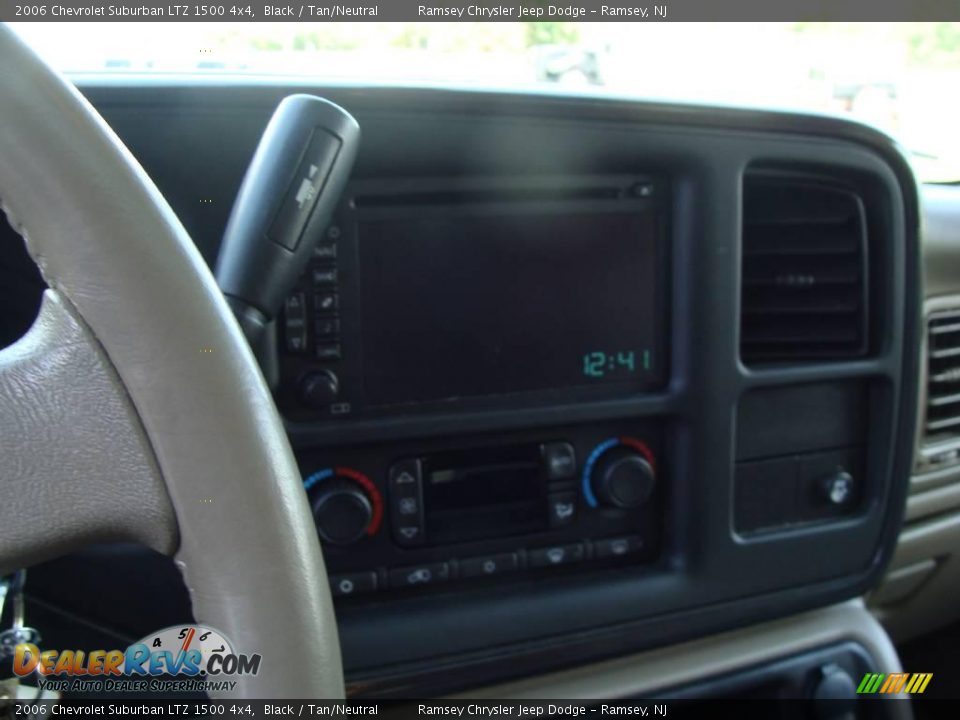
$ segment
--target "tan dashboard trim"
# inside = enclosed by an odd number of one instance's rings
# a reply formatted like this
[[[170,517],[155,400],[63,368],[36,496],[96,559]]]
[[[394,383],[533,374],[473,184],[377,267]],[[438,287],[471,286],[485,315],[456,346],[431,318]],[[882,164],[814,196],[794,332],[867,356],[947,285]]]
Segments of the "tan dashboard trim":
[[[955,467],[951,473],[952,477],[951,483],[921,492],[917,492],[908,499],[906,522],[911,523],[933,516],[941,515],[946,512],[960,508],[960,474]]]
[[[876,590],[867,600],[872,610],[894,639],[902,641],[930,632],[960,617],[960,608],[955,601],[956,590],[960,585],[960,559],[956,551],[960,528],[960,464],[918,471],[924,445],[924,430],[928,390],[927,325],[931,315],[938,312],[960,309],[960,297],[951,286],[951,293],[927,297],[924,303],[920,371],[915,448],[915,473],[911,480],[904,527],[887,575]],[[927,293],[943,293],[948,288],[941,264],[949,261],[948,225],[940,222],[925,228],[925,256],[928,273]],[[890,587],[897,582],[897,574],[933,560],[934,567],[911,592],[902,597]],[[924,190],[925,199],[946,202],[956,195],[949,190],[927,186]],[[936,275],[936,282],[931,282],[930,271]]]

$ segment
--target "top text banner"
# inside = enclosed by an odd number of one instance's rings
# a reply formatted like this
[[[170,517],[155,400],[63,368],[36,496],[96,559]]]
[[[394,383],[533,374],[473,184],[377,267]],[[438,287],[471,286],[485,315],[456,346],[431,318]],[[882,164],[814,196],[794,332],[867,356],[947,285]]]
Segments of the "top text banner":
[[[173,4],[156,0],[141,0],[137,2],[100,2],[96,0],[64,0],[60,2],[0,0],[0,21],[51,22],[115,21],[318,22],[340,21],[463,22],[569,21],[608,22],[720,21],[937,21],[960,20],[960,0],[621,0],[565,2],[542,2],[538,0],[515,0],[466,2],[397,0],[364,0],[340,2],[286,3],[245,2],[210,4]]]

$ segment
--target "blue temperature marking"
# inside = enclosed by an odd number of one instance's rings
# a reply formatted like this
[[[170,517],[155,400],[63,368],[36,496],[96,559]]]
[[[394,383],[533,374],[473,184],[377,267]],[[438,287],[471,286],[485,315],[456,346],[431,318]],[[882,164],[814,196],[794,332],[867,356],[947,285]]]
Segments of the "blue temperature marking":
[[[593,508],[598,507],[598,502],[594,494],[590,484],[590,479],[593,467],[600,456],[606,451],[620,444],[619,438],[611,438],[602,442],[595,447],[589,456],[584,466],[582,476],[582,492],[588,504]]]
[[[317,483],[321,481],[334,476],[334,470],[331,468],[326,468],[314,473],[303,480],[304,490],[309,490]]]

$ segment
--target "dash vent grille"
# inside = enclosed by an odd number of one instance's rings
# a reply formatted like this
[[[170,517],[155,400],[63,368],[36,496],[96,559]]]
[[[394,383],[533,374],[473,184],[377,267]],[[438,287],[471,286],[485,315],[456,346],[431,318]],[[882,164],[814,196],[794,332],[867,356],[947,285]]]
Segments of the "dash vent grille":
[[[741,345],[741,357],[745,363],[786,362],[822,359],[844,359],[862,356],[867,349],[867,252],[865,212],[860,196],[848,190],[815,181],[764,176],[748,178],[744,186]]]
[[[960,458],[960,309],[933,314],[928,320],[927,333],[927,399],[924,416],[923,456],[928,465],[939,466],[956,463]]]

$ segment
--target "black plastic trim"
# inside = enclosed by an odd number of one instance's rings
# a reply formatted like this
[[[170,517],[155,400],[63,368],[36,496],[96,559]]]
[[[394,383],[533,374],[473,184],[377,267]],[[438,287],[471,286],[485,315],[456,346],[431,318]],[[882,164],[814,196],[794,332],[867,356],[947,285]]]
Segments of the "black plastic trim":
[[[295,91],[321,94],[347,108],[364,124],[379,117],[381,123],[407,122],[500,123],[517,120],[559,135],[602,129],[609,138],[608,157],[615,156],[614,139],[628,133],[755,143],[758,147],[750,162],[809,164],[810,149],[833,149],[827,168],[851,159],[890,202],[880,210],[898,240],[880,261],[893,270],[894,283],[881,311],[891,339],[868,358],[849,363],[806,364],[799,368],[747,369],[737,360],[738,334],[728,328],[739,314],[739,250],[733,245],[713,248],[719,260],[697,254],[690,243],[674,247],[672,305],[673,382],[664,393],[580,405],[327,426],[288,425],[295,446],[333,448],[344,444],[508,430],[603,419],[660,417],[670,424],[672,475],[665,572],[635,575],[610,574],[591,583],[548,583],[525,589],[531,623],[519,622],[529,612],[507,611],[503,593],[480,592],[378,604],[340,614],[351,694],[429,695],[574,665],[757,622],[860,595],[878,581],[893,552],[903,515],[913,450],[920,338],[920,221],[917,185],[906,157],[890,138],[868,127],[831,117],[615,100],[423,89],[262,85],[133,85],[84,83],[81,88],[110,121],[115,113],[227,113],[255,125],[257,116],[267,117],[280,98]],[[700,495],[707,474],[721,472],[706,463],[732,457],[734,403],[747,388],[780,383],[794,384],[842,377],[868,377],[888,398],[878,423],[884,430],[874,451],[879,493],[868,524],[851,521],[791,537],[774,536],[753,544],[769,563],[804,557],[804,549],[826,546],[832,538],[860,538],[841,551],[855,568],[830,579],[628,621],[611,620],[625,611],[583,616],[621,590],[642,586],[650,599],[667,588],[692,595],[724,579],[700,573],[710,534],[729,533],[729,510]],[[712,225],[739,223],[740,189],[725,184],[750,163],[719,169],[689,156],[672,160],[675,239],[708,237]],[[502,619],[522,641],[502,642],[478,651],[462,651],[466,622],[483,637],[482,623],[499,623]],[[694,322],[713,333],[710,348],[721,352],[717,362],[694,361],[697,338],[688,332]],[[395,170],[362,151],[357,172],[371,176],[419,168],[417,157],[408,158],[408,167]],[[709,391],[733,383],[721,400],[703,401]],[[381,661],[371,651],[379,643],[393,645]],[[704,183],[717,192],[702,206]],[[415,629],[422,647],[404,645]],[[712,449],[709,459],[697,455],[704,447]],[[458,157],[445,170],[457,173]],[[697,286],[697,296],[684,289]]]

